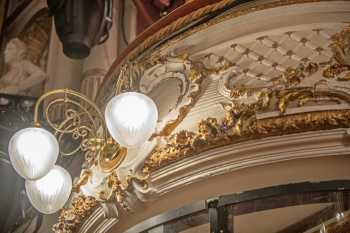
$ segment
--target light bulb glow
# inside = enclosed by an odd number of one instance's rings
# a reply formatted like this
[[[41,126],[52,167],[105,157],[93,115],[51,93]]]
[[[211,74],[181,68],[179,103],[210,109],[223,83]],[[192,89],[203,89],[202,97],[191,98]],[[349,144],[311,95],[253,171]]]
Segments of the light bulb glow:
[[[156,126],[158,115],[157,107],[156,106],[152,99],[140,93],[132,92],[127,92],[114,97],[111,100],[106,107],[105,116],[107,127],[112,137],[121,145],[130,148],[135,147],[145,142],[152,134]]]
[[[64,179],[62,175],[60,170],[56,168],[53,168],[48,174],[42,178],[35,181],[37,188],[43,192],[43,194],[50,196],[54,195],[57,191],[58,190],[60,190],[64,184]]]
[[[47,174],[54,165],[57,159],[59,151],[59,147],[58,143],[56,139],[51,133],[44,129],[40,128],[26,128],[17,132],[11,139],[9,145],[9,153],[11,162],[14,168],[20,176],[26,179],[32,179],[32,180],[40,178]]]
[[[48,174],[41,178],[37,180],[32,181],[30,180],[26,180],[25,185],[27,194],[29,199],[31,203],[36,209],[42,213],[47,214],[51,214],[61,209],[69,198],[72,188],[72,182],[70,174],[66,170],[61,167],[56,165],[50,170]]]
[[[150,110],[147,105],[147,101],[137,96],[130,95],[132,96],[130,96],[126,98],[121,98],[119,102],[117,102],[115,106],[112,110],[113,117],[127,128],[131,130],[141,128],[143,123],[140,119],[140,115],[144,115],[146,116],[150,114],[149,112]],[[118,111],[118,110],[122,110],[123,111]]]

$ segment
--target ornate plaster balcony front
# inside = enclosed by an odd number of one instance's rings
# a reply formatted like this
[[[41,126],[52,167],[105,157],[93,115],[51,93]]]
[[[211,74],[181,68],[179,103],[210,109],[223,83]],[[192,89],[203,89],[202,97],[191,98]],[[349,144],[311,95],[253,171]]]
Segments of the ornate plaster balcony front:
[[[312,0],[266,0],[260,1],[206,0],[193,0],[186,3],[158,21],[140,35],[113,64],[106,77],[97,97],[98,104],[103,107],[114,94],[126,91],[138,91],[150,96],[155,102],[159,110],[159,121],[155,132],[151,139],[139,148],[129,150],[126,158],[118,169],[107,174],[97,174],[93,171],[90,180],[99,180],[96,184],[86,182],[96,200],[105,200],[107,192],[112,201],[100,207],[94,205],[95,210],[79,227],[81,232],[123,232],[145,219],[192,202],[220,195],[295,182],[340,179],[349,179],[348,159],[350,138],[348,129],[350,125],[350,1]],[[63,214],[60,221],[64,225],[68,221]]]

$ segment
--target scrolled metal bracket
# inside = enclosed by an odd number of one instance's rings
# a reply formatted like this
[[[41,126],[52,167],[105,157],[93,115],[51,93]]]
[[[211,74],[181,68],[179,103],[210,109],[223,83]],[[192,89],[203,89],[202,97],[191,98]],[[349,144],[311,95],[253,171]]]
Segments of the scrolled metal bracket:
[[[109,136],[104,118],[102,113],[96,104],[87,97],[78,92],[68,89],[57,89],[49,92],[41,96],[37,101],[34,110],[34,127],[41,127],[41,123],[39,119],[40,111],[42,108],[43,120],[48,127],[52,130],[60,145],[60,154],[63,156],[71,156],[80,152],[85,155],[85,162],[79,179],[75,184],[74,191],[79,192],[80,186],[85,185],[92,174],[90,168],[97,165],[102,172],[110,172],[120,165],[127,153],[127,149],[122,147]]]

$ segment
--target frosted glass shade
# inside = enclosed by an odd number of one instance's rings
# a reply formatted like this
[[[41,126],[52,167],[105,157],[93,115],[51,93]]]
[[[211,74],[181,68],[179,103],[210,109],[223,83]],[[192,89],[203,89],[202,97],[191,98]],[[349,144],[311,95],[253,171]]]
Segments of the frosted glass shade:
[[[10,159],[13,166],[19,175],[26,179],[34,180],[42,177],[47,174],[56,162],[59,152],[59,145],[54,135],[48,131],[44,129],[40,128],[25,128],[15,133],[11,139],[8,147]]]
[[[143,143],[151,136],[155,129],[158,117],[158,113],[157,108],[152,99],[145,95],[135,92],[127,92],[114,97],[107,104],[105,112],[105,118],[108,130],[113,138],[122,146],[130,148],[135,147]]]
[[[55,165],[49,172],[48,174],[41,178],[33,181],[29,180],[25,180],[25,186],[28,197],[31,203],[36,209],[42,213],[47,214],[51,214],[56,212],[61,209],[69,198],[72,188],[72,180],[70,174],[63,168],[59,166]]]

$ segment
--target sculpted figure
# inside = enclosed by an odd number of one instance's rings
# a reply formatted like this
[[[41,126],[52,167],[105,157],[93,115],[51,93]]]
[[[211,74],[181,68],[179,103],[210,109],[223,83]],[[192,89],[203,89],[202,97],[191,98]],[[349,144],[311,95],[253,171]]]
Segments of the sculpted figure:
[[[6,46],[4,54],[6,68],[7,68],[5,73],[0,79],[0,93],[10,94],[17,95],[35,95],[33,88],[37,86],[43,82],[47,77],[44,71],[26,58],[27,52],[27,48],[25,44],[21,41],[16,38],[11,40],[10,40]]]

